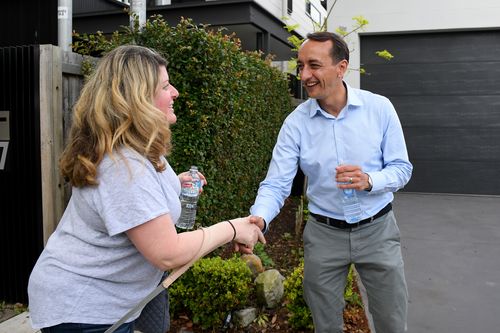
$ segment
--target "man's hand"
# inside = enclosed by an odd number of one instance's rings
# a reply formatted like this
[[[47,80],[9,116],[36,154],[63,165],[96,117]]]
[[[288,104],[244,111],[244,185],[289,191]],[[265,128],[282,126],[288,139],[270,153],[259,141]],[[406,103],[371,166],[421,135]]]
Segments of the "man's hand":
[[[243,244],[238,243],[234,241],[234,250],[235,252],[239,252],[243,254],[251,254],[253,253],[253,249],[248,247]],[[250,216],[250,222],[255,224],[258,226],[260,230],[264,231],[265,223],[263,218],[258,216]]]
[[[251,215],[250,218],[250,222],[256,224],[260,229],[260,230],[264,232],[265,224],[264,219],[262,217],[258,216]]]
[[[336,167],[336,175],[335,179],[338,184],[337,187],[341,189],[353,189],[361,191],[370,189],[369,177],[368,174],[364,173],[360,166],[352,165],[341,165]]]

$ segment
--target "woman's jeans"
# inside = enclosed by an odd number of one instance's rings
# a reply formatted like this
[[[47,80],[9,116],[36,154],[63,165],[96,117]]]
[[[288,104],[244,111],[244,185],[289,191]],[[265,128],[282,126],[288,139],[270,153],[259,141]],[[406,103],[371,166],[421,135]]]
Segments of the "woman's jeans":
[[[111,325],[95,324],[66,323],[46,328],[41,329],[41,333],[103,333],[112,326]],[[130,323],[126,323],[120,326],[114,333],[134,333],[134,327],[133,322]]]

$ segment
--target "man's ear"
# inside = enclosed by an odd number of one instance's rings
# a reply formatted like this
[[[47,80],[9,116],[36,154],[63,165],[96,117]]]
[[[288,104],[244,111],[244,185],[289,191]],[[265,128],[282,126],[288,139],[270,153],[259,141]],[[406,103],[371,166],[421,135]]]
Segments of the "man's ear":
[[[344,59],[339,62],[339,65],[338,67],[339,73],[337,73],[343,77],[344,76],[346,72],[348,67],[348,63],[347,60]]]

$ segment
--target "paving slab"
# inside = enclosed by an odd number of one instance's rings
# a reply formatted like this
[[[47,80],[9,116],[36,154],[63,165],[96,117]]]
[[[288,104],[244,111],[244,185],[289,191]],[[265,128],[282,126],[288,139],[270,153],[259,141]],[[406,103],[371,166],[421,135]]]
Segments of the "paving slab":
[[[0,323],[0,333],[40,333],[40,330],[36,330],[32,329],[30,320],[28,312],[24,312]]]
[[[394,210],[402,235],[403,256],[405,261],[405,270],[409,292],[408,333],[455,333],[500,332],[500,196],[451,195],[439,194],[422,194],[401,192],[396,194],[394,202]]]

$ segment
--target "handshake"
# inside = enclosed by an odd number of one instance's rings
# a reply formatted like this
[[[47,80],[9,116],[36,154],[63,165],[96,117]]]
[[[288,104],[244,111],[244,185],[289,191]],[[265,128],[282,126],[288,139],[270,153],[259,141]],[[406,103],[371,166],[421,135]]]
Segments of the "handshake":
[[[263,218],[258,216],[247,216],[249,217],[240,218],[232,220],[231,221],[234,226],[235,230],[235,235],[233,240],[234,246],[234,250],[241,253],[245,254],[249,254],[253,253],[253,249],[256,243],[259,241],[264,244],[267,243],[263,234],[263,230],[265,227],[265,223]]]

